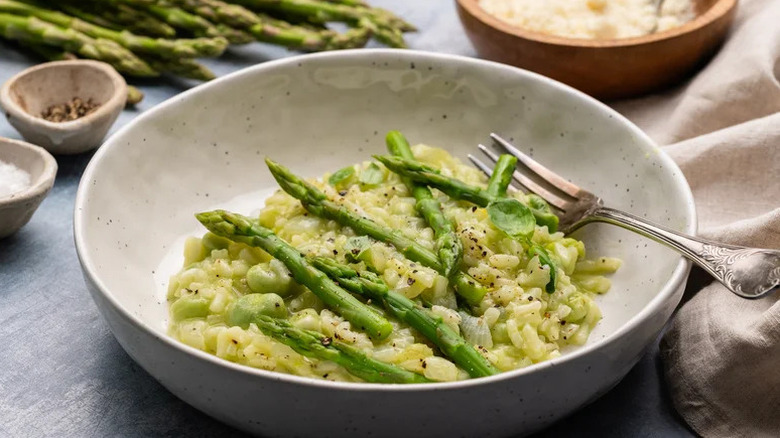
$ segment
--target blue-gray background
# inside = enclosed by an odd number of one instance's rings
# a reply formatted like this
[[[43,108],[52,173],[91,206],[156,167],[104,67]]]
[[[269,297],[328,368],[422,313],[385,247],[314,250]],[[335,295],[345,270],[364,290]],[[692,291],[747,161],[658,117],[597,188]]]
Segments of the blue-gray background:
[[[57,157],[59,168],[54,188],[28,225],[15,235],[0,242],[0,437],[71,436],[217,437],[238,436],[242,434],[207,417],[174,397],[128,357],[115,340],[100,316],[85,287],[73,244],[72,211],[79,179],[92,153]],[[692,435],[673,409],[664,389],[657,341],[649,349],[639,363],[617,387],[596,402],[543,432],[537,436],[667,437]],[[453,0],[375,0],[371,3],[396,11],[422,30],[407,37],[410,46],[416,49],[476,56],[458,21]],[[271,59],[293,55],[283,49],[260,44],[231,49],[220,59],[206,62],[219,75]],[[133,82],[147,94],[145,100],[133,110],[124,111],[113,129],[120,127],[138,114],[194,84],[173,79]],[[9,45],[0,43],[0,83],[39,60],[24,55]],[[21,138],[4,119],[0,119],[0,137]]]

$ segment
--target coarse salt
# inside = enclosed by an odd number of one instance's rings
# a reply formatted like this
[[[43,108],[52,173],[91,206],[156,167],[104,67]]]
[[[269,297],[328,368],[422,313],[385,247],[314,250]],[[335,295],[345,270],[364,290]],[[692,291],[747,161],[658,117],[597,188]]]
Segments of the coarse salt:
[[[4,198],[12,195],[30,187],[30,174],[12,164],[0,161],[0,198]]]
[[[641,36],[680,26],[694,17],[692,0],[666,0],[662,5],[661,10],[657,11],[657,0],[480,0],[479,4],[485,11],[510,24],[532,31],[571,38],[594,39],[615,39]]]

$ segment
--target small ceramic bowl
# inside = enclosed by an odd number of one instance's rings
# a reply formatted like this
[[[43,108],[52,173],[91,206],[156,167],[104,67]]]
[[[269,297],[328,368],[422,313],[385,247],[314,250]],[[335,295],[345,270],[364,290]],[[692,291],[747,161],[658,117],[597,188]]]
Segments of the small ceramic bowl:
[[[127,86],[122,76],[106,63],[88,60],[70,60],[44,63],[20,72],[5,83],[0,91],[0,102],[8,120],[21,134],[26,140],[43,147],[53,154],[74,154],[93,149],[99,145],[123,108],[127,97]],[[90,99],[101,105],[93,112],[76,120],[57,123],[48,121],[40,117],[41,112],[51,106],[68,102],[76,97],[86,100]]]
[[[481,57],[534,71],[565,83],[600,99],[612,99],[636,96],[659,90],[674,84],[688,76],[716,51],[724,39],[736,12],[737,0],[692,0],[697,17],[679,27],[641,37],[606,40],[592,40],[560,37],[526,30],[509,24],[486,12],[479,4],[479,0],[457,0],[459,15],[468,35]]]
[[[0,239],[13,234],[28,222],[53,185],[58,167],[56,161],[52,155],[42,148],[25,142],[0,137],[0,161],[10,164],[30,174],[30,185],[27,189],[5,196],[0,196]]]

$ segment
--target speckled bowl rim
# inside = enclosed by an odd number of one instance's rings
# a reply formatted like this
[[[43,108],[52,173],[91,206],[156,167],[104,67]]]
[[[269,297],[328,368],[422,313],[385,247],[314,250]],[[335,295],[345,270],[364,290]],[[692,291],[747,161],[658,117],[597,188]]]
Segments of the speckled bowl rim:
[[[681,25],[664,31],[641,36],[626,38],[590,40],[592,39],[563,37],[525,29],[506,22],[484,10],[479,4],[479,0],[456,0],[463,10],[483,24],[504,34],[518,38],[550,45],[571,47],[603,49],[639,46],[676,38],[685,34],[693,33],[707,26],[722,16],[727,14],[738,5],[738,0],[718,0],[707,10],[703,13],[698,15],[692,20]]]
[[[44,168],[40,175],[35,181],[31,181],[31,186],[21,191],[13,193],[5,197],[0,197],[0,208],[2,208],[25,202],[45,195],[53,186],[58,168],[57,162],[53,155],[43,148],[24,141],[2,137],[0,137],[0,143],[5,143],[13,145],[22,149],[26,149],[30,150],[36,154],[44,164]],[[13,162],[8,161],[1,155],[0,160],[15,165]],[[25,171],[29,173],[27,169],[21,169]]]
[[[93,128],[91,121],[111,116],[113,112],[124,107],[127,96],[127,86],[123,77],[110,65],[103,62],[91,60],[64,60],[43,63],[23,70],[6,81],[0,89],[0,104],[7,113],[29,126],[41,130],[45,130],[49,132],[75,132]],[[95,111],[80,118],[74,120],[62,122],[54,122],[32,115],[19,106],[11,96],[11,89],[14,84],[23,77],[41,70],[50,69],[56,69],[74,65],[88,67],[99,71],[107,76],[114,86],[114,91],[111,97],[100,105]]]
[[[499,63],[455,55],[409,50],[381,49],[356,49],[295,56],[267,62],[237,71],[184,92],[144,113],[120,129],[96,153],[86,168],[79,185],[74,210],[74,237],[77,253],[83,270],[98,291],[123,319],[171,347],[216,365],[244,374],[292,384],[347,391],[421,391],[462,389],[478,385],[510,379],[573,360],[596,351],[613,342],[618,342],[623,335],[657,312],[665,300],[671,299],[687,278],[690,262],[681,257],[669,280],[662,286],[656,296],[636,315],[616,331],[589,345],[585,345],[554,359],[492,376],[453,382],[414,384],[393,384],[338,382],[315,379],[259,369],[231,362],[182,343],[167,335],[163,335],[126,309],[109,291],[99,277],[94,261],[90,256],[84,230],[87,222],[84,214],[88,191],[103,157],[120,143],[114,139],[119,138],[142,122],[155,117],[157,112],[188,98],[204,89],[218,87],[240,77],[252,75],[279,67],[295,66],[301,59],[362,59],[369,60],[379,55],[392,56],[414,62],[433,62],[475,65],[526,77],[572,94],[576,97],[604,110],[631,129],[634,135],[651,145],[656,145],[648,136],[629,120],[602,103],[573,88],[536,73]],[[658,158],[673,171],[673,179],[685,200],[687,208],[685,212],[688,222],[683,232],[693,235],[696,231],[696,215],[692,192],[680,169],[669,156],[659,149]]]

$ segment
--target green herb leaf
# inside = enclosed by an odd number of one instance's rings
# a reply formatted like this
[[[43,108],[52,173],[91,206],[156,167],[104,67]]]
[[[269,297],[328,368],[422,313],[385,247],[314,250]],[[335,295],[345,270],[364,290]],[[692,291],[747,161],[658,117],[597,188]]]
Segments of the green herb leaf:
[[[548,266],[550,275],[550,281],[545,285],[545,289],[547,293],[552,293],[555,291],[556,281],[556,268],[549,254],[546,249],[534,243],[529,250],[530,253],[539,257],[539,259],[542,265]]]
[[[333,186],[338,186],[344,183],[348,182],[355,173],[355,170],[353,166],[348,166],[337,171],[330,176],[328,180],[329,184]]]
[[[371,163],[368,168],[362,171],[359,177],[360,182],[367,185],[376,185],[382,182],[384,178],[383,172],[379,166],[375,163]]]
[[[503,198],[491,202],[487,207],[488,214],[493,224],[513,238],[530,238],[534,231],[536,222],[533,214],[529,208],[518,201],[510,198]]]

